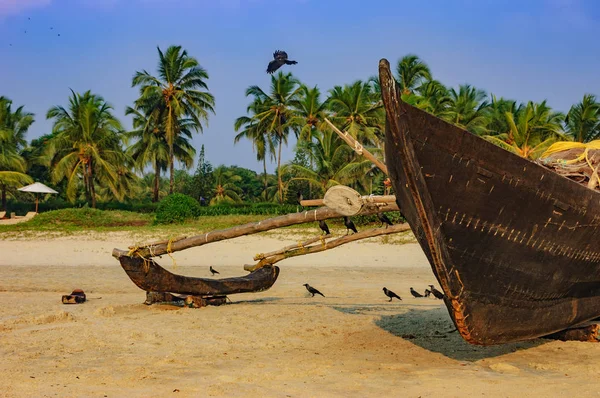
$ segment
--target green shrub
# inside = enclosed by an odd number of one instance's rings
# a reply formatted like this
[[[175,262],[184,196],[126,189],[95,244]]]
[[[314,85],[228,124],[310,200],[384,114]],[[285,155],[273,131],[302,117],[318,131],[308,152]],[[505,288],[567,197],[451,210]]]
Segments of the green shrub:
[[[168,196],[161,201],[158,206],[155,215],[154,224],[159,224],[182,223],[190,219],[197,218],[201,213],[201,207],[198,201],[191,197],[183,194],[175,193]]]

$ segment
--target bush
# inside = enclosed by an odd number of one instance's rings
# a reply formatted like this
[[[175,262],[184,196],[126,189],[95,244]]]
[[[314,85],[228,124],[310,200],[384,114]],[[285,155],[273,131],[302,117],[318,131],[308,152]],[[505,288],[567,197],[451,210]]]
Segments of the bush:
[[[201,207],[198,201],[191,197],[183,194],[175,193],[168,196],[161,201],[158,206],[155,215],[154,224],[182,223],[190,219],[197,218],[201,213]]]
[[[274,216],[287,214],[296,212],[300,207],[293,205],[282,205],[274,203],[222,203],[220,204],[201,208],[200,216],[242,215],[265,215]]]

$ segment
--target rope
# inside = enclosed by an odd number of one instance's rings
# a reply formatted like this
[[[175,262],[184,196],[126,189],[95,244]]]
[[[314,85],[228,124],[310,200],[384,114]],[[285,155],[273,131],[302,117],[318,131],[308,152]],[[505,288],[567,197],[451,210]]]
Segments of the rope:
[[[354,146],[354,150],[360,155],[364,154],[363,153],[363,146],[357,141],[355,141]]]
[[[170,254],[173,252],[172,249],[173,238],[170,238],[167,244],[167,253],[171,258],[173,262],[173,268],[175,269],[177,268],[177,264],[175,258]]]

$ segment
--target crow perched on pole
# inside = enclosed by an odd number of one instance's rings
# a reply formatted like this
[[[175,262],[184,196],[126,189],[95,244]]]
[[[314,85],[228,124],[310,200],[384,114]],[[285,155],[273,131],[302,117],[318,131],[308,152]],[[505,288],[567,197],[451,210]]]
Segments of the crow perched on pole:
[[[386,227],[387,229],[387,226],[392,226],[393,224],[390,219],[386,216],[386,214],[378,212],[377,215],[377,217],[380,221],[382,226],[387,223]]]
[[[349,232],[349,230],[351,230],[355,233],[357,233],[358,232],[354,224],[349,218],[348,216],[344,216],[344,225],[345,225],[347,229],[346,236]]]
[[[330,234],[330,230],[329,230],[328,226],[324,220],[320,220],[319,222],[319,226],[321,230],[326,234],[324,235],[328,235]]]

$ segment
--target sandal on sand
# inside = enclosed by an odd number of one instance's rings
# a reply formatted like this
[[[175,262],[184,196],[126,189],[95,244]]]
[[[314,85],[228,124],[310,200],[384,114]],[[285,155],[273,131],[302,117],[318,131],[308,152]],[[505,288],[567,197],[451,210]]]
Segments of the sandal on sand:
[[[62,303],[65,304],[78,304],[82,303],[86,301],[86,296],[82,289],[76,289],[69,295],[63,295],[62,298]]]

